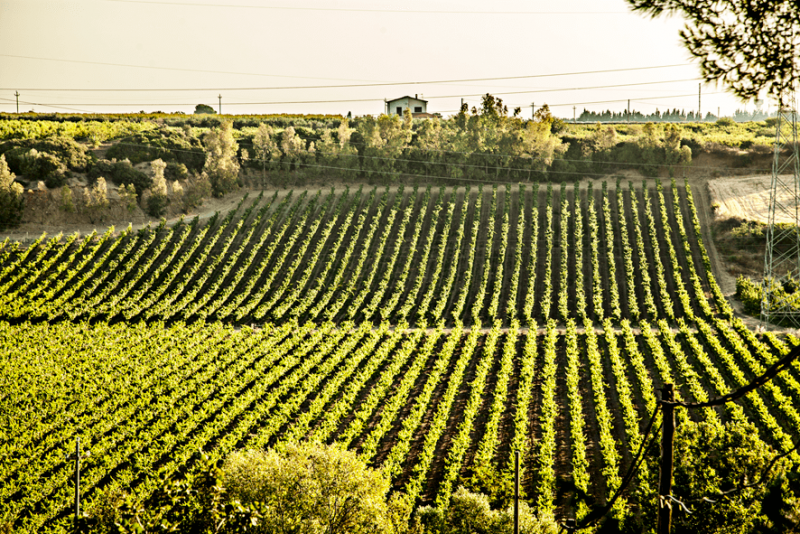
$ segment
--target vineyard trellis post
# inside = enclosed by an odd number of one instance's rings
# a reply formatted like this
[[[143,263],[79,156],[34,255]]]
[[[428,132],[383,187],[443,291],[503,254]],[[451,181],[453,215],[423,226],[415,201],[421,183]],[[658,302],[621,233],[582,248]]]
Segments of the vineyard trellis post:
[[[75,516],[74,517],[74,522],[75,532],[79,531],[80,501],[80,461],[81,457],[80,452],[80,438],[76,436],[75,461],[75,484],[74,507]]]
[[[519,534],[519,468],[520,454],[519,450],[515,450],[515,464],[514,499],[514,534]]]
[[[662,390],[662,418],[663,422],[661,452],[661,464],[659,486],[658,511],[657,534],[669,534],[671,529],[672,509],[671,499],[674,462],[674,437],[675,433],[674,400],[674,384],[666,383]]]
[[[762,285],[761,319],[762,325],[767,322],[787,324],[794,327],[800,327],[800,308],[797,304],[797,287],[800,276],[800,160],[798,143],[796,101],[793,96],[790,109],[781,102],[778,110],[772,170],[766,243],[764,275]]]

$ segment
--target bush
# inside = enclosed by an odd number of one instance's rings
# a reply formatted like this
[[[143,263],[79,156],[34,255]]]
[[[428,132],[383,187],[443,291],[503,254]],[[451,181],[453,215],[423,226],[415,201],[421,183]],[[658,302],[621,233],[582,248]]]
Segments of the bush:
[[[487,495],[471,492],[460,486],[452,496],[450,505],[446,508],[420,507],[415,518],[425,532],[441,534],[504,534],[513,532],[513,507],[500,511],[491,509]],[[519,516],[521,534],[555,534],[560,529],[553,518],[537,518],[526,503],[520,501]]]
[[[224,463],[222,482],[230,497],[238,500],[245,506],[258,505],[264,516],[257,532],[324,532],[332,534],[342,533],[376,533],[393,531],[394,510],[386,500],[391,481],[384,473],[366,466],[353,451],[347,451],[334,446],[324,446],[316,444],[289,444],[280,452],[274,450],[234,452]]]
[[[66,182],[67,178],[67,168],[55,155],[45,152],[40,152],[35,149],[31,149],[23,158],[22,163],[22,170],[24,175],[33,180],[43,180],[48,188],[55,188],[63,186]]]
[[[169,201],[167,196],[159,194],[150,194],[146,200],[146,213],[153,217],[162,217],[166,212]]]
[[[44,139],[14,139],[0,143],[0,155],[15,149],[23,149],[16,154],[23,152],[28,153],[32,148],[39,152],[45,152],[55,156],[67,169],[78,172],[86,172],[94,162],[94,158],[84,146],[69,137],[51,137]],[[12,167],[12,172],[22,172],[22,170]]]
[[[290,445],[282,451],[244,451],[231,453],[221,469],[202,455],[188,476],[165,481],[146,502],[138,502],[116,489],[109,489],[93,502],[83,523],[82,530],[100,533],[145,532],[175,532],[188,534],[257,532],[262,533],[332,534],[397,532],[406,530],[406,525],[395,523],[397,509],[385,499],[390,486],[389,478],[381,471],[366,466],[354,452],[316,444]]]
[[[24,203],[23,190],[22,186],[14,181],[15,175],[10,171],[5,159],[4,155],[0,155],[0,229],[3,229],[16,226],[20,223],[24,209]]]
[[[96,180],[100,175],[110,179],[119,186],[126,185],[132,185],[135,189],[137,195],[141,195],[143,191],[152,186],[152,179],[145,173],[133,167],[132,163],[128,160],[116,161],[111,161],[103,159],[97,162],[93,167],[88,174],[90,179]]]
[[[188,170],[201,171],[205,162],[205,154],[202,144],[199,139],[187,133],[183,130],[176,131],[163,128],[141,133],[121,139],[119,143],[114,144],[107,152],[107,158],[128,159],[134,164],[160,159],[168,163],[183,164]]]

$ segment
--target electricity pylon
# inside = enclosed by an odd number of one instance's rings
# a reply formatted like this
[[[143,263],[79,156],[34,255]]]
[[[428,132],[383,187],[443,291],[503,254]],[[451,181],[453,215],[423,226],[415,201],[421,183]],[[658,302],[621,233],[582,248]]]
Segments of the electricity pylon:
[[[797,114],[795,102],[793,97],[791,107],[779,105],[775,140],[766,242],[764,278],[762,283],[761,324],[767,322],[800,328],[800,157],[798,145]]]

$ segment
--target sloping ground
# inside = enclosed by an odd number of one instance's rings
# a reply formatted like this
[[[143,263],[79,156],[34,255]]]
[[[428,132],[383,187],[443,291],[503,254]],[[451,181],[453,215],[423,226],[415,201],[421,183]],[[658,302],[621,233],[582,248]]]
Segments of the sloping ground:
[[[711,195],[712,206],[715,206],[716,214],[721,217],[736,217],[744,220],[768,223],[771,182],[771,176],[767,175],[739,178],[721,178],[709,180],[708,185]],[[776,212],[776,223],[794,223],[795,217],[793,207],[789,210],[779,208]],[[791,207],[793,203],[794,191],[778,191],[777,203]],[[791,181],[791,176],[785,176],[784,179]]]
[[[669,303],[680,300],[679,285],[692,285],[689,264],[702,264],[685,187],[644,187],[633,183],[604,183],[573,185],[534,184],[528,187],[473,188],[370,188],[306,191],[285,195],[267,193],[246,197],[227,214],[105,236],[100,241],[69,238],[42,240],[25,249],[9,242],[0,252],[0,270],[15,274],[1,284],[0,317],[9,320],[193,320],[201,318],[239,324],[288,321],[362,320],[454,325],[459,321],[467,325],[556,320],[563,324],[569,319],[675,319],[684,315]],[[709,292],[708,275],[701,269],[699,283]]]
[[[63,472],[64,445],[78,436],[92,451],[82,478],[87,497],[116,484],[146,499],[160,484],[160,478],[191,467],[198,448],[219,459],[235,448],[271,446],[289,439],[315,439],[350,447],[391,474],[395,487],[421,503],[445,503],[460,483],[488,493],[499,503],[511,493],[511,451],[522,450],[524,498],[541,512],[581,518],[588,509],[572,500],[571,486],[602,502],[612,494],[643,437],[643,429],[663,383],[674,383],[680,399],[700,401],[727,393],[762,373],[794,340],[754,334],[733,312],[714,276],[691,186],[651,182],[644,184],[530,185],[526,188],[358,189],[247,196],[228,214],[113,236],[44,240],[26,249],[8,241],[0,250],[0,513],[23,531],[65,531],[71,485]],[[763,442],[785,452],[800,435],[800,365],[727,410],[691,413],[713,424],[754,422]],[[637,492],[631,491],[620,513],[635,513]],[[635,484],[657,484],[654,473]]]

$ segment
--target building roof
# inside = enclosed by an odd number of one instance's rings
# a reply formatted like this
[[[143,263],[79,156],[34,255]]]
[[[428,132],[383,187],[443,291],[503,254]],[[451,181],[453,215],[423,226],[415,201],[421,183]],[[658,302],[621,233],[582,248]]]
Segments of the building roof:
[[[387,102],[392,102],[406,98],[413,99],[418,101],[427,103],[428,101],[417,97],[413,97],[409,95],[405,95],[407,96],[403,96],[396,98],[387,100]]]

